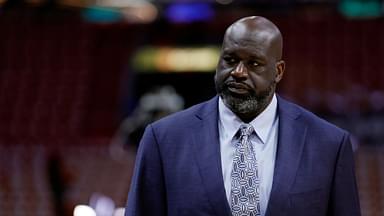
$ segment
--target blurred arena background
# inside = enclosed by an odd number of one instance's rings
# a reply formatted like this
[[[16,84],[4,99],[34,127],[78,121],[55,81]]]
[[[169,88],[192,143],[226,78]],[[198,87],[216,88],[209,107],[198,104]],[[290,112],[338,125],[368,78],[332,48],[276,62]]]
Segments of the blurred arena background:
[[[17,215],[50,215],[117,216],[122,215],[128,192],[137,142],[145,125],[156,119],[209,98],[215,95],[213,76],[224,30],[231,23],[241,17],[251,15],[261,15],[270,19],[280,27],[284,38],[284,58],[287,63],[287,72],[277,91],[282,95],[295,101],[319,115],[350,131],[353,135],[357,172],[363,215],[368,216],[384,215],[384,71],[384,2],[376,0],[199,0],[0,0],[0,216]]]

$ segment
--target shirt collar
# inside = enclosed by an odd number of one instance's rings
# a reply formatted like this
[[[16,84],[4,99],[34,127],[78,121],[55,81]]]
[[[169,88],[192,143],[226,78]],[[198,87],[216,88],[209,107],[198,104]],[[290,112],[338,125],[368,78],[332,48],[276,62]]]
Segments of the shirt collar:
[[[250,122],[254,129],[256,133],[263,143],[265,144],[270,130],[273,125],[275,119],[277,114],[277,99],[275,94],[274,94],[270,103],[257,117]],[[218,106],[219,112],[219,120],[225,132],[227,132],[228,136],[233,137],[238,130],[241,124],[245,123],[238,117],[224,104],[223,100],[219,96],[219,102]]]

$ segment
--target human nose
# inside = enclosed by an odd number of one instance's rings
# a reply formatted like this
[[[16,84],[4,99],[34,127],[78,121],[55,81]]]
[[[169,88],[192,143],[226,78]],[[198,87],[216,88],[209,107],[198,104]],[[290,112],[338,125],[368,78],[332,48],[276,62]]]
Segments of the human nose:
[[[231,73],[232,76],[239,77],[244,77],[248,76],[247,68],[245,67],[244,63],[240,61],[239,63]]]

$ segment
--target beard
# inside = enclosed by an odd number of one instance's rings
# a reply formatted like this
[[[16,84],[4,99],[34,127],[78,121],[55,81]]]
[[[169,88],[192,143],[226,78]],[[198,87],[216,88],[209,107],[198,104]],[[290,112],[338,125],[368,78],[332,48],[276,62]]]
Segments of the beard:
[[[252,90],[249,91],[248,94],[243,95],[235,94],[229,90],[227,82],[223,82],[219,83],[215,78],[215,84],[216,90],[218,94],[229,109],[233,112],[237,114],[246,115],[258,114],[262,112],[268,104],[270,97],[273,95],[276,84],[277,83],[273,82],[268,86],[268,88],[258,93]]]

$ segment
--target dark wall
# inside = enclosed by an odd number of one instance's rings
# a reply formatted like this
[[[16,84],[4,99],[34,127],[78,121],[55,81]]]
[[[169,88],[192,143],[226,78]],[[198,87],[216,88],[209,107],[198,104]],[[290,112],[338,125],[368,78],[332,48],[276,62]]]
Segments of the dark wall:
[[[227,25],[236,19],[246,15],[259,14],[256,10],[247,9],[242,12],[221,12],[211,21],[205,23],[183,24],[172,25],[163,20],[148,25],[116,24],[92,24],[84,22],[78,11],[60,10],[48,13],[42,13],[32,9],[23,9],[23,11],[6,12],[0,15],[0,139],[74,137],[110,136],[116,129],[121,119],[134,105],[140,95],[155,85],[164,84],[172,84],[180,94],[185,97],[187,107],[214,95],[213,74],[198,73],[174,74],[135,74],[129,65],[132,55],[142,45],[182,45],[221,44],[222,36]],[[332,111],[345,112],[358,110],[368,112],[373,109],[370,95],[374,92],[384,92],[384,77],[381,65],[384,55],[384,23],[382,19],[368,20],[348,20],[331,11],[310,10],[306,9],[282,13],[263,13],[280,27],[284,37],[284,58],[287,63],[287,68],[283,81],[278,88],[280,93],[316,111],[323,112]]]

